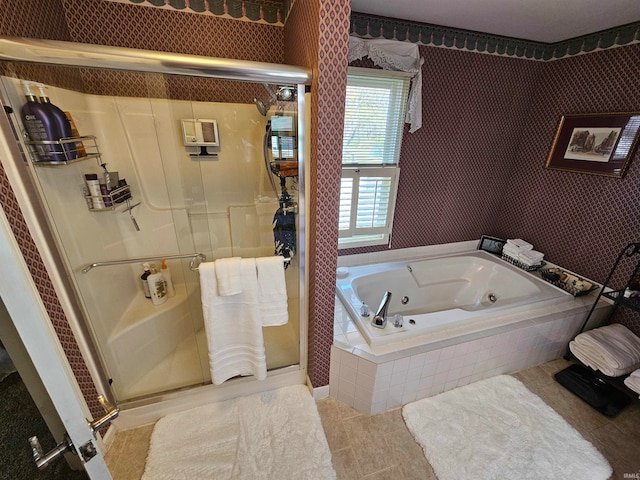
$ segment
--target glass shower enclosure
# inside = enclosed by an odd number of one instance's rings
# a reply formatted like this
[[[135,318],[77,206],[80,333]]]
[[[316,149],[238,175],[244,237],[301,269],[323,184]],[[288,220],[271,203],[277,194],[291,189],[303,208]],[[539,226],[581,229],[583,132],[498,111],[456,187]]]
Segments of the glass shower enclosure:
[[[303,238],[304,187],[303,180],[303,131],[304,71],[281,66],[295,81],[270,80],[265,65],[246,62],[239,67],[186,66],[187,56],[176,56],[153,63],[154,53],[123,67],[120,49],[94,47],[105,54],[107,68],[85,68],[66,58],[57,65],[2,60],[1,95],[25,158],[13,167],[26,171],[40,202],[70,283],[93,347],[93,354],[115,401],[121,404],[211,383],[197,268],[200,262],[229,257],[263,257],[277,254],[289,258],[285,273],[289,319],[285,325],[263,328],[267,365],[270,374],[302,368],[304,311]],[[29,137],[21,110],[26,101],[25,86],[39,91],[41,85],[49,99],[72,119],[75,129],[72,136],[53,146]],[[170,275],[173,287],[160,305],[153,302],[143,288],[144,263]],[[66,159],[53,158],[41,149],[60,148]]]

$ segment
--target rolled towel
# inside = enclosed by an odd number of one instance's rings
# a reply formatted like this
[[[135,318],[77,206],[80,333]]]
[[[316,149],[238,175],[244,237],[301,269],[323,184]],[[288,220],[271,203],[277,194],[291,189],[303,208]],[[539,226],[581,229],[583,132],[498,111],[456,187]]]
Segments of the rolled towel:
[[[612,324],[579,334],[570,345],[571,351],[582,361],[593,368],[601,371],[605,374],[611,376],[620,376],[631,372],[640,367],[640,339],[627,328],[619,324]]]
[[[533,249],[533,245],[521,239],[508,239],[507,241],[507,245],[511,245],[517,248],[521,251],[531,250]]]
[[[624,381],[625,385],[635,392],[640,394],[640,369],[637,369],[630,374]]]

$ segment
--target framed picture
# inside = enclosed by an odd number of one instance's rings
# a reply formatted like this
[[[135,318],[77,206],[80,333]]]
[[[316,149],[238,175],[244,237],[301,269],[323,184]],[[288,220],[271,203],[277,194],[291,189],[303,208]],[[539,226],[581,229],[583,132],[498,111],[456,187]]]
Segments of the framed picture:
[[[503,247],[506,243],[506,240],[494,237],[483,235],[481,238],[477,247],[478,250],[482,250],[499,255],[501,255]]]
[[[634,154],[638,143],[638,134],[640,127],[640,113],[613,113],[609,114],[594,114],[562,115],[546,164],[546,168],[622,178],[625,173]]]

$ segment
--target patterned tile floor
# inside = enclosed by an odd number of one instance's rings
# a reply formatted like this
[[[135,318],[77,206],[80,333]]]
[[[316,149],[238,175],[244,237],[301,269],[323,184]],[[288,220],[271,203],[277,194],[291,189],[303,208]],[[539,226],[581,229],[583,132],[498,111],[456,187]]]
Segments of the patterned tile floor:
[[[401,415],[401,408],[373,416],[367,416],[332,398],[327,398],[317,402],[318,409],[332,454],[334,466],[340,480],[382,480],[386,479],[403,480],[431,480],[436,478],[421,449],[407,429]],[[608,418],[595,411],[554,381],[553,374],[570,364],[561,358],[551,362],[515,373],[516,377],[560,414],[603,453],[614,469],[613,479],[640,478],[631,474],[640,474],[640,401],[635,402],[614,418]],[[137,480],[141,478],[150,437],[153,427],[148,426],[118,434],[106,458],[114,480]]]

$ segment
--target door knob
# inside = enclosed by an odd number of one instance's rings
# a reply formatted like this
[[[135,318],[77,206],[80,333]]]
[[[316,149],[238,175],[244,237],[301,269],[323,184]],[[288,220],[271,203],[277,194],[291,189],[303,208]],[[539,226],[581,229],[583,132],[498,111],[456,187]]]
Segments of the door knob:
[[[68,451],[74,451],[72,443],[65,432],[64,440],[53,449],[44,455],[44,453],[37,436],[30,437],[29,442],[31,446],[34,460],[38,469],[41,470],[45,468],[54,460],[61,456]]]

